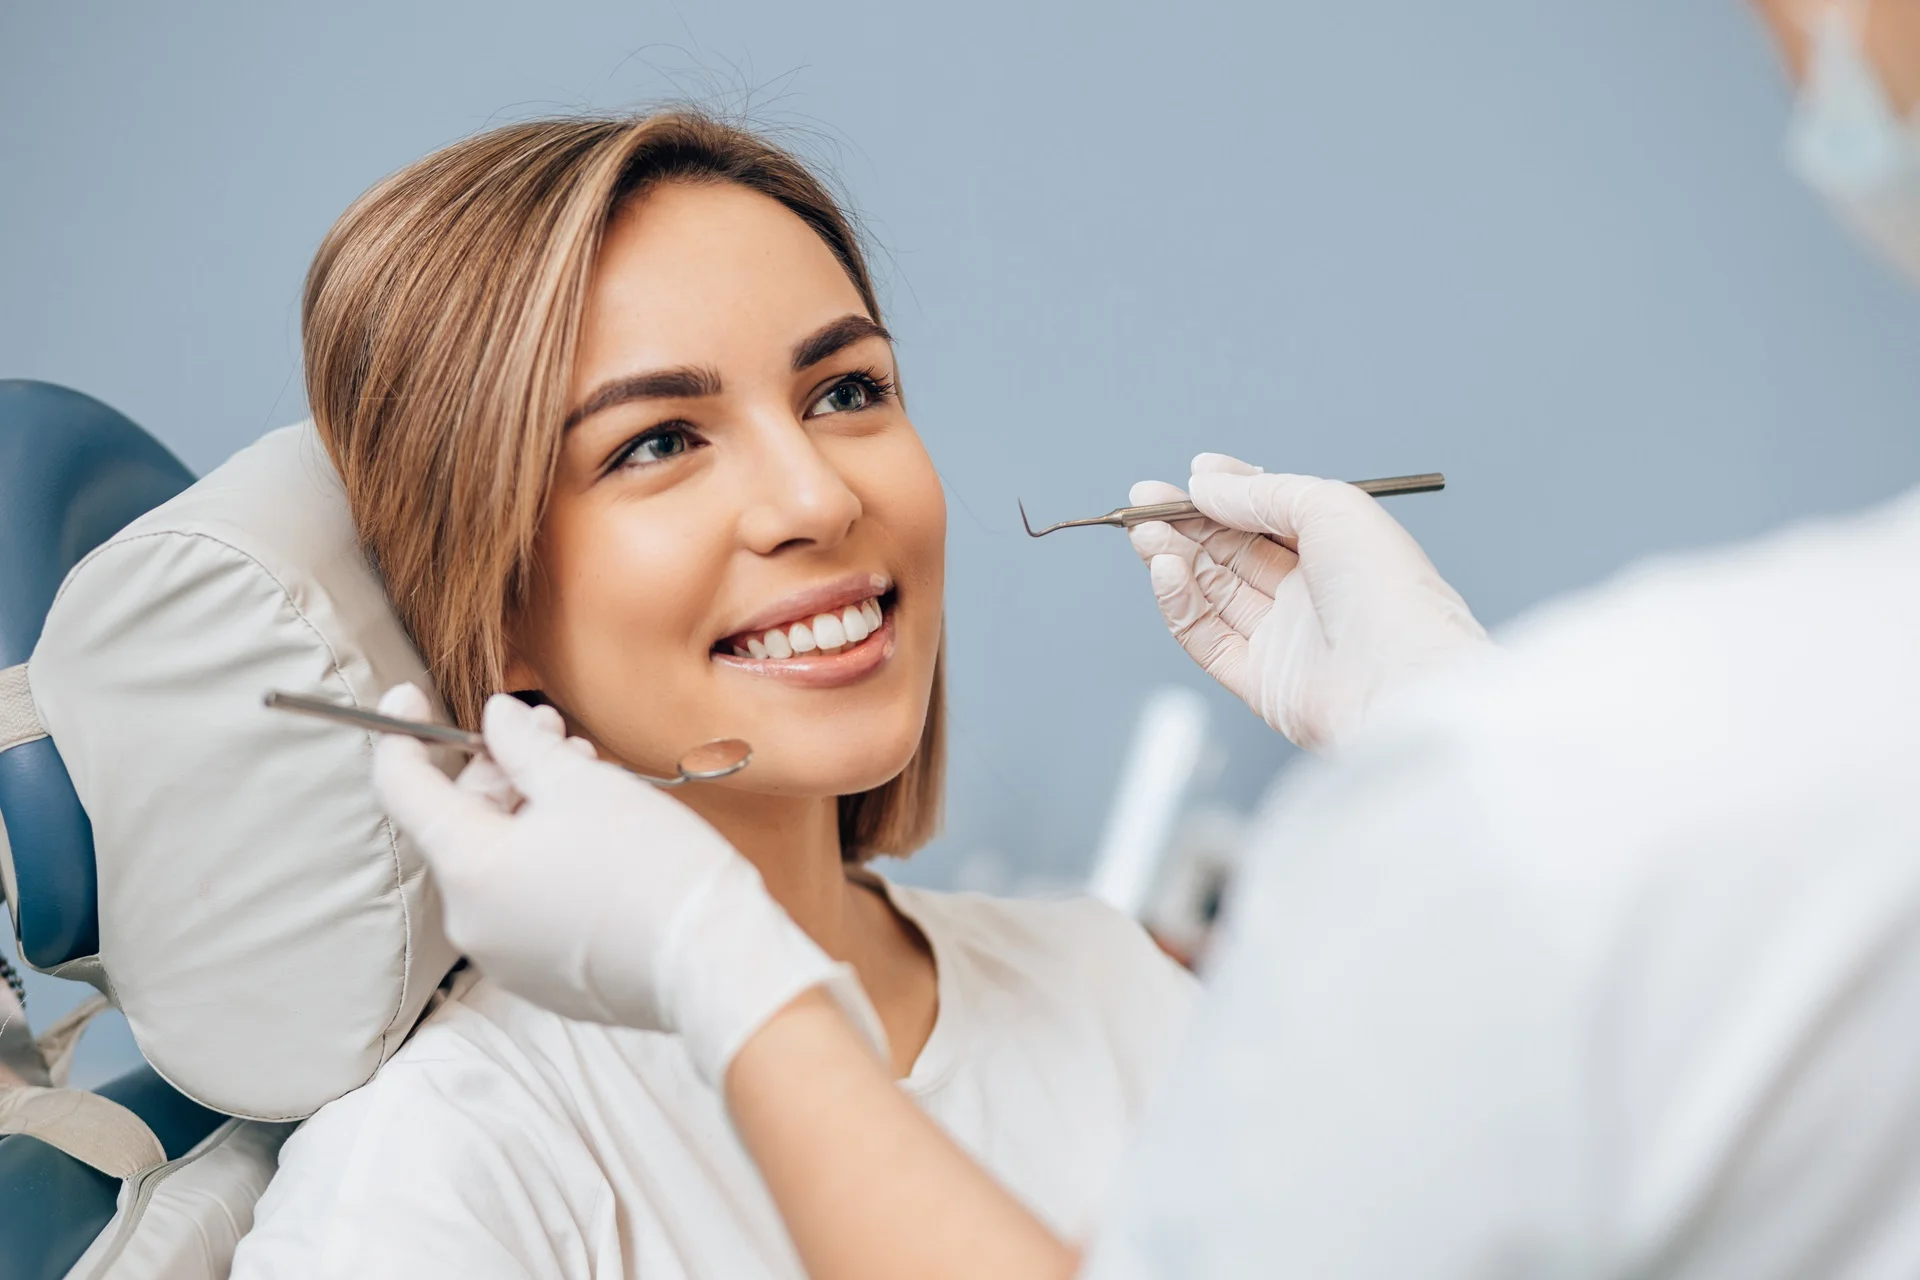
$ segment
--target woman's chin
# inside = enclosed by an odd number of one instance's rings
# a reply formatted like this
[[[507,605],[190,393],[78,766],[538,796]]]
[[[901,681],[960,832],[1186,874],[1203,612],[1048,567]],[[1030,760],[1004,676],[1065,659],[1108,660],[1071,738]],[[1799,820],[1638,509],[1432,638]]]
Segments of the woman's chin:
[[[754,761],[745,770],[719,784],[735,792],[788,796],[836,797],[864,792],[882,786],[900,775],[912,760],[914,747],[883,752],[861,751],[812,752],[777,749],[764,750],[756,743]]]

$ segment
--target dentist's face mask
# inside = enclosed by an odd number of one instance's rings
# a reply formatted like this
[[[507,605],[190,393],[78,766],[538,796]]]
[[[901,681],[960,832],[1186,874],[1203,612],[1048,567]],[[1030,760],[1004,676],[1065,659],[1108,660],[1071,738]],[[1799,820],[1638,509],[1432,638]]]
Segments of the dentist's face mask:
[[[1866,4],[1852,0],[1840,0],[1822,12],[1812,31],[1812,45],[1806,78],[1788,135],[1789,162],[1799,175],[1827,198],[1845,223],[1916,283],[1920,285],[1920,116],[1903,120],[1896,112],[1863,49]]]

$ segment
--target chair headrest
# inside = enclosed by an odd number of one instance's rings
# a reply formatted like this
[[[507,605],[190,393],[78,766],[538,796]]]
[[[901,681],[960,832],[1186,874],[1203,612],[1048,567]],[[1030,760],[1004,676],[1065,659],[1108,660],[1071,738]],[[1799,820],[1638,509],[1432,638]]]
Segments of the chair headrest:
[[[0,670],[27,661],[61,581],[80,559],[126,524],[190,485],[192,474],[149,434],[102,402],[63,387],[29,380],[0,380],[0,549]],[[0,855],[0,875],[18,914],[15,923],[23,957],[43,970],[94,953],[98,946],[92,837],[86,816],[53,742],[41,738],[0,753],[0,812],[11,825],[20,863]]]
[[[274,687],[370,706],[389,685],[409,679],[431,690],[425,671],[358,544],[341,484],[309,424],[273,432],[106,542],[72,570],[50,610],[28,667],[33,701],[91,819],[97,869],[101,967],[144,1055],[180,1091],[216,1110],[261,1119],[295,1119],[364,1082],[404,1038],[455,955],[440,928],[438,901],[418,855],[381,812],[369,783],[371,743],[366,733],[265,709],[260,697]]]

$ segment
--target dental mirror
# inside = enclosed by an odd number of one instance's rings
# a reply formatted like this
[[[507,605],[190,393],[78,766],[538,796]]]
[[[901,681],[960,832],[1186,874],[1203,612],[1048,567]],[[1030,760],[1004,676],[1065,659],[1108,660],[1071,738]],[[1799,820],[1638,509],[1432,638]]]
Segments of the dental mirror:
[[[686,781],[709,781],[729,776],[746,767],[752,759],[752,748],[745,740],[728,738],[709,741],[693,748],[681,757],[678,763],[679,778],[671,780],[653,780],[670,787]]]
[[[379,732],[401,734],[436,746],[446,746],[477,755],[487,754],[483,735],[449,726],[396,717],[350,705],[284,691],[270,691],[262,697],[265,706]],[[714,781],[741,771],[752,761],[752,748],[745,740],[728,738],[710,741],[696,746],[684,754],[677,764],[678,776],[667,778],[635,773],[637,777],[658,787],[669,788],[695,781]]]

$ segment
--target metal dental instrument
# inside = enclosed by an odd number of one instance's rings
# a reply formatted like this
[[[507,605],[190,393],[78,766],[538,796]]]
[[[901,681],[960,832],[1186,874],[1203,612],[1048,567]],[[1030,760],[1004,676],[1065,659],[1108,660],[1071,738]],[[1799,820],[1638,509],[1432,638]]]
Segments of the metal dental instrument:
[[[405,735],[432,745],[446,746],[477,755],[487,754],[483,735],[449,726],[395,717],[351,705],[284,691],[270,691],[263,696],[264,706],[303,714],[379,732]],[[716,739],[690,749],[677,763],[678,777],[662,778],[636,773],[636,777],[663,788],[675,787],[691,781],[713,781],[739,772],[752,761],[752,749],[747,742],[737,739]]]
[[[1036,530],[1027,518],[1023,503],[1019,504],[1024,528],[1029,536],[1038,538],[1061,529],[1101,525],[1125,528],[1151,521],[1169,521],[1203,516],[1191,501],[1180,501],[1118,508],[1100,516],[1064,521]],[[1439,472],[1352,482],[1353,486],[1376,497],[1381,497],[1441,491],[1445,486],[1444,475]]]

